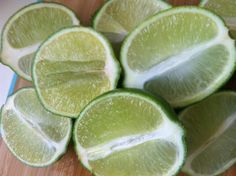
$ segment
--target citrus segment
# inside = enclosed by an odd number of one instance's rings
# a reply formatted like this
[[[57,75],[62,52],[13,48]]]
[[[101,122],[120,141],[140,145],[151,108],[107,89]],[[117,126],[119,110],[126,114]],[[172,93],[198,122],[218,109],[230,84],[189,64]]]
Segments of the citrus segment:
[[[141,175],[139,176],[173,175],[178,172],[184,160],[185,154],[185,149],[183,141],[184,131],[177,122],[172,120],[175,116],[172,110],[159,99],[155,99],[145,94],[138,91],[115,90],[99,97],[90,103],[81,113],[75,124],[74,131],[74,138],[76,145],[76,150],[79,158],[84,165],[92,172],[96,175],[111,176],[134,176]]]
[[[37,53],[33,66],[33,76],[36,89],[40,99],[45,107],[49,110],[55,113],[71,117],[77,117],[86,104],[88,104],[92,99],[105,92],[115,88],[119,77],[119,65],[114,56],[112,49],[106,40],[98,33],[89,28],[77,27],[71,27],[63,30],[57,33],[47,40],[40,48]]]

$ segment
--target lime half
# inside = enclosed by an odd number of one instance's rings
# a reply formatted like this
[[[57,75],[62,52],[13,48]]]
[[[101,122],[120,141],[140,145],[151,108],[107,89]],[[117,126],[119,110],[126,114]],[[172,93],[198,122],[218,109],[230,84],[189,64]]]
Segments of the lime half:
[[[58,160],[63,153],[65,153],[67,146],[71,136],[72,121],[70,119],[50,113],[44,109],[38,100],[35,90],[32,88],[26,88],[20,90],[16,93],[9,97],[5,105],[3,106],[1,114],[1,134],[4,141],[7,145],[10,150],[19,160],[28,165],[36,167],[43,167],[49,165],[54,162]]]
[[[159,94],[165,98],[173,107],[183,107],[200,100],[211,94],[217,89],[230,77],[234,70],[236,56],[234,42],[228,35],[228,30],[221,19],[211,12],[201,8],[195,7],[177,7],[160,13],[146,21],[136,28],[127,38],[123,44],[121,52],[121,60],[125,73],[125,78],[124,83],[125,87],[138,88],[144,89],[154,94]]]
[[[227,25],[230,29],[230,32],[233,38],[236,39],[236,1],[234,0],[202,0],[200,5],[205,8],[210,10],[214,12],[220,16],[224,19]]]
[[[54,35],[42,44],[36,55],[33,65],[33,77],[35,86],[40,99],[46,109],[58,114],[70,117],[77,117],[82,109],[93,99],[99,95],[116,87],[120,72],[120,68],[109,43],[104,38],[104,37],[95,31],[89,28],[79,27],[73,27],[71,28],[64,29]]]
[[[126,35],[142,22],[149,17],[154,15],[154,14],[171,7],[170,5],[160,0],[110,0],[101,8],[95,17],[93,23],[94,28],[98,31],[103,33],[112,43],[118,43],[122,42]]]
[[[17,12],[9,19],[4,28],[2,34],[2,42],[0,58],[2,63],[7,65],[11,67],[18,74],[27,80],[31,80],[31,70],[32,60],[34,56],[35,52],[38,48],[40,44],[52,34],[62,28],[74,25],[78,25],[79,21],[71,10],[61,5],[52,3],[37,3],[25,7]]]
[[[152,176],[175,175],[182,166],[185,156],[185,148],[183,140],[184,132],[183,130],[175,119],[175,115],[169,107],[159,99],[156,99],[138,91],[133,91],[116,90],[101,96],[90,103],[81,113],[74,126],[74,138],[76,146],[76,150],[79,158],[85,167],[95,175],[100,176]]]
[[[183,171],[191,175],[198,176],[212,176],[218,175],[222,173],[230,167],[236,162],[236,140],[235,136],[236,132],[236,92],[220,92],[209,97],[203,101],[190,107],[183,111],[180,115],[180,120],[182,121],[187,133],[187,139],[188,154],[186,162],[183,168]]]

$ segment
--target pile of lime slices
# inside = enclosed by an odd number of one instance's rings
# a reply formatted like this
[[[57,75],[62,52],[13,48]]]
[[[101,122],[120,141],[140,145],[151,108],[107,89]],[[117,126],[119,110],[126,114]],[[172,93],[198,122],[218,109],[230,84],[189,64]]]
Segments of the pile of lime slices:
[[[52,3],[38,3],[30,5],[16,12],[7,22],[2,32],[1,41],[0,59],[2,63],[12,68],[18,75],[32,82],[33,88],[23,88],[8,98],[0,113],[0,123],[1,135],[9,149],[19,160],[28,165],[36,167],[48,166],[56,161],[66,152],[67,147],[72,135],[78,157],[84,166],[96,176],[172,176],[177,174],[180,170],[192,176],[211,176],[221,174],[236,163],[236,93],[231,91],[214,93],[225,84],[234,72],[236,57],[235,41],[230,37],[235,37],[236,25],[236,3],[232,0],[210,0],[202,1],[199,7],[190,6],[173,7],[165,2],[158,0],[111,0],[106,2],[97,13],[93,21],[93,28],[79,26],[79,20],[71,10],[61,5]],[[118,45],[120,53],[118,60],[113,51]]]

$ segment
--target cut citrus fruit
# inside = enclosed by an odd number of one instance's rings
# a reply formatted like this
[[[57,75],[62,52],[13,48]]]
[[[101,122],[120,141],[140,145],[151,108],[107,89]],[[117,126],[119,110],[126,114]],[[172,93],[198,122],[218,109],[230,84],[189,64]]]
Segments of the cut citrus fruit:
[[[40,99],[45,107],[52,112],[70,117],[77,117],[86,104],[99,95],[115,88],[119,77],[120,68],[118,63],[108,42],[98,33],[92,29],[80,27],[73,27],[71,28],[65,29],[57,33],[47,40],[40,48],[36,54],[35,60],[33,64],[33,77],[35,86]]]
[[[226,170],[236,162],[236,141],[235,137],[236,131],[236,92],[220,92],[209,97],[201,102],[190,107],[183,111],[180,115],[180,119],[186,129],[187,134],[186,141],[187,139],[188,154],[186,162],[183,168],[183,171],[195,176],[209,176],[218,175],[222,173]]]
[[[236,39],[236,1],[234,0],[202,0],[201,5],[201,6],[210,10],[214,12],[220,16],[224,19],[228,27],[230,28],[232,37]]]
[[[149,17],[154,15],[156,13],[166,9],[170,8],[171,6],[164,2],[160,0],[110,0],[103,6],[97,14],[93,22],[94,24],[93,25],[96,30],[103,33],[112,43],[118,43],[122,42],[126,35],[131,31],[139,24]]]
[[[122,46],[121,55],[121,61],[125,71],[124,87],[128,87],[144,89],[154,94],[159,94],[165,98],[173,107],[182,107],[198,101],[213,93],[217,89],[230,77],[234,70],[236,56],[234,42],[228,35],[228,30],[221,19],[211,12],[201,8],[195,7],[176,7],[158,14],[143,23],[132,32],[127,38]]]
[[[25,7],[17,12],[9,19],[4,28],[2,33],[1,52],[0,58],[2,63],[9,66],[21,76],[27,80],[31,80],[31,70],[32,60],[34,56],[35,52],[38,48],[40,44],[52,34],[62,28],[74,25],[78,25],[79,21],[71,10],[61,5],[52,3],[37,3]]]
[[[59,159],[62,154],[65,153],[67,146],[71,136],[72,123],[71,119],[56,115],[49,112],[45,110],[38,100],[35,90],[32,88],[26,88],[20,90],[7,99],[7,103],[3,106],[1,114],[1,125],[0,123],[1,130],[1,134],[5,143],[6,143],[11,152],[22,162],[31,166],[40,167],[46,166],[54,162]]]
[[[90,103],[81,113],[75,124],[73,135],[75,141],[77,154],[82,163],[85,167],[96,175],[101,176],[155,176],[172,175],[176,174],[181,167],[185,157],[185,146],[183,141],[184,131],[175,119],[175,115],[169,106],[160,99],[156,99],[138,91],[131,90],[127,91],[121,90],[116,90],[101,96]]]

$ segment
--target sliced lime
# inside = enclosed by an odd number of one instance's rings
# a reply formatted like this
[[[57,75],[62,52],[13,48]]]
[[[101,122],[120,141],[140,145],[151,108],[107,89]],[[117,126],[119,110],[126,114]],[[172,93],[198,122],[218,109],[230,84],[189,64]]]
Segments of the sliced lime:
[[[16,93],[9,97],[5,105],[3,106],[1,114],[1,125],[0,123],[1,130],[1,134],[5,143],[6,143],[11,152],[22,162],[31,166],[40,167],[46,166],[58,160],[61,155],[65,152],[69,141],[71,136],[72,120],[67,118],[53,114],[45,110],[40,103],[36,94],[35,90],[32,88],[26,88],[20,90]]]
[[[61,5],[52,3],[37,3],[25,7],[17,12],[9,19],[4,28],[2,33],[1,52],[0,56],[1,62],[9,66],[21,76],[27,80],[31,80],[31,71],[32,59],[34,55],[40,44],[52,34],[62,28],[74,25],[78,25],[79,21],[71,10]]]
[[[94,20],[93,25],[96,30],[103,33],[112,43],[118,43],[122,42],[126,35],[131,31],[138,25],[146,19],[156,13],[169,8],[171,7],[170,5],[160,0],[110,0],[103,6],[97,14]]]
[[[234,0],[202,0],[201,4],[200,4],[201,6],[206,8],[214,12],[220,16],[224,19],[228,27],[230,28],[232,37],[236,39],[236,1]]]
[[[182,107],[200,100],[211,94],[217,89],[230,77],[234,70],[236,56],[234,42],[228,35],[228,30],[221,19],[217,16],[209,11],[196,7],[177,7],[158,14],[145,22],[133,31],[127,38],[122,46],[121,57],[121,61],[125,71],[125,79],[124,83],[125,87],[142,88],[154,94],[159,94],[165,98],[173,107]]]
[[[33,66],[33,77],[35,86],[40,99],[45,107],[49,110],[55,113],[71,117],[77,117],[86,104],[88,104],[92,99],[105,92],[115,88],[119,77],[120,68],[118,63],[108,42],[100,34],[89,28],[77,27],[71,27],[63,30],[57,33],[47,40],[40,48],[36,54],[35,60]]]
[[[230,167],[236,162],[236,140],[235,136],[236,132],[236,92],[222,92],[213,95],[209,97],[203,101],[188,108],[182,112],[180,116],[180,120],[182,121],[187,133],[187,138],[188,156],[185,164],[183,168],[183,171],[195,176],[212,176],[218,175],[222,173]]]
[[[169,107],[159,99],[155,99],[141,92],[133,91],[116,90],[101,96],[90,103],[81,113],[75,124],[74,131],[74,137],[77,154],[83,165],[96,175],[101,176],[155,176],[172,175],[176,174],[182,165],[185,157],[185,147],[183,141],[184,132],[175,119],[175,115]]]

